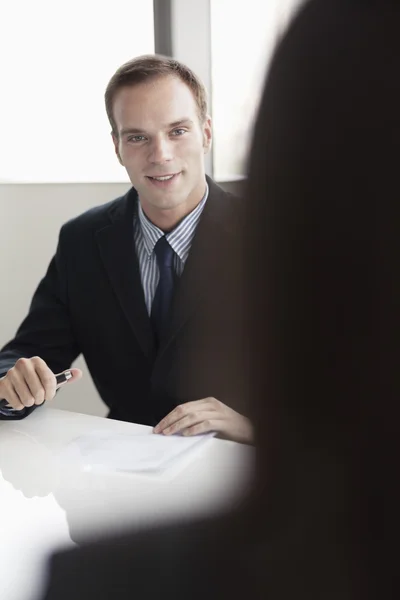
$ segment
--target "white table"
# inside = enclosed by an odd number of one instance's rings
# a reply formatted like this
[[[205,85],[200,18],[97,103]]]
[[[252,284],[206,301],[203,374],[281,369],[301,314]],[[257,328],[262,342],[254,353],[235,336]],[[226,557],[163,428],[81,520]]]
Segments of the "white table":
[[[42,595],[47,557],[56,548],[80,542],[95,534],[141,527],[171,519],[184,519],[218,512],[237,502],[245,493],[253,475],[254,451],[252,447],[222,440],[212,439],[190,463],[171,480],[156,476],[88,473],[71,468],[60,469],[57,453],[76,437],[94,430],[106,428],[115,433],[129,433],[141,430],[143,426],[49,408],[44,406],[22,421],[0,422],[0,598],[6,600],[34,600]]]

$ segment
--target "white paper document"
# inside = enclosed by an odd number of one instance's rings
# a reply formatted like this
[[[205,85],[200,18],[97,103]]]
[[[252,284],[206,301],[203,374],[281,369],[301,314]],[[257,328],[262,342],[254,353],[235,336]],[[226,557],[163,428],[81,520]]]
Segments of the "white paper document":
[[[59,457],[64,463],[74,464],[86,471],[110,471],[140,473],[162,472],[173,467],[178,467],[180,462],[185,465],[197,455],[197,451],[214,437],[214,433],[190,437],[178,435],[167,436],[150,432],[135,434],[122,434],[99,431],[95,431],[81,436],[71,442],[60,452]]]

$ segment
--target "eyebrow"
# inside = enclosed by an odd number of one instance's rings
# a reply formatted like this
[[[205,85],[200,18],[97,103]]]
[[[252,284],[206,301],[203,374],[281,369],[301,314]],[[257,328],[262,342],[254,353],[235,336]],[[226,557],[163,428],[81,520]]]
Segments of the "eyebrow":
[[[188,118],[182,118],[184,119],[180,119],[167,125],[166,124],[166,129],[170,129],[186,124],[193,124],[192,120]],[[125,128],[121,130],[120,135],[137,134],[141,134],[145,132],[143,129],[133,128]]]

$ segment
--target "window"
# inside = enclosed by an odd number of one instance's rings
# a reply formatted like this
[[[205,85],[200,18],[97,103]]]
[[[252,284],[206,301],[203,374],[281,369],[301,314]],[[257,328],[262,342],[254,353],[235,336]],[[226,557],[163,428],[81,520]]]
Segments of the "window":
[[[243,3],[237,3],[230,0],[211,0],[211,51],[212,109],[214,133],[214,166],[213,170],[214,176],[218,181],[229,181],[246,175],[246,161],[251,140],[252,129],[264,83],[266,71],[274,49],[290,18],[303,0],[247,0]]]
[[[108,81],[118,66],[136,55],[154,52],[153,0],[114,0],[110,3],[93,0],[70,0],[66,2],[50,0],[4,0],[1,21],[0,50],[0,80],[1,84],[0,111],[0,182],[82,182],[129,181],[125,171],[116,159],[110,135],[110,129],[104,106],[104,92]]]

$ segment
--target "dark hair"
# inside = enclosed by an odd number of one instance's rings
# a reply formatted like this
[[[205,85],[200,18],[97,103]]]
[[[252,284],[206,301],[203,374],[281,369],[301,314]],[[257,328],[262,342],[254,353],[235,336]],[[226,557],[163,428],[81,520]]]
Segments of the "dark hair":
[[[105,94],[105,104],[108,117],[114,135],[119,136],[113,114],[113,106],[115,97],[118,91],[122,88],[137,85],[157,78],[171,76],[178,78],[186,84],[192,92],[198,108],[199,119],[202,123],[206,118],[208,108],[207,103],[207,92],[202,82],[192,70],[182,63],[172,58],[159,55],[144,55],[135,58],[125,63],[119,67],[110,80],[107,86]]]

